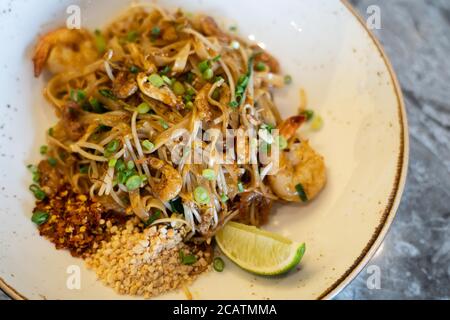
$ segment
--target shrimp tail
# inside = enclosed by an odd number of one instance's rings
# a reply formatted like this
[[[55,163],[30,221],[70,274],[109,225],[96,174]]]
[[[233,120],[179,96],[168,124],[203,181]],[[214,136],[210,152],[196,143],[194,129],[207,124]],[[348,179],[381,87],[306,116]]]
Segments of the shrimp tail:
[[[304,115],[296,115],[298,116],[293,116],[285,120],[279,127],[279,134],[288,139],[292,137],[303,122],[305,122],[306,118]]]

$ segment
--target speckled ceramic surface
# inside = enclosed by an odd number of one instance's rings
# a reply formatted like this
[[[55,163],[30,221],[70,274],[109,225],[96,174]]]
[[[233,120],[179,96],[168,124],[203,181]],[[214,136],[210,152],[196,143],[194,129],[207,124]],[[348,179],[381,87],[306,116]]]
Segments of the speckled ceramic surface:
[[[275,96],[283,116],[294,114],[299,104],[299,87],[304,88],[308,95],[308,105],[323,116],[325,124],[321,132],[313,133],[304,127],[304,133],[315,147],[326,159],[329,183],[319,198],[307,206],[277,206],[268,228],[307,244],[307,252],[299,268],[286,276],[274,278],[260,278],[247,273],[228,262],[226,270],[220,274],[212,272],[202,276],[190,287],[195,299],[253,299],[251,298],[296,299],[330,298],[356,275],[380,243],[395,214],[405,181],[408,150],[407,126],[400,91],[386,59],[364,26],[341,1],[278,1],[275,9],[269,0],[259,1],[257,13],[249,17],[247,12],[256,10],[250,2],[224,1],[164,1],[169,8],[180,4],[188,10],[206,12],[238,26],[241,34],[254,38],[279,58],[283,69],[294,77],[294,83]],[[56,251],[51,244],[38,236],[36,229],[30,221],[33,199],[27,190],[31,179],[25,165],[37,160],[38,148],[44,141],[44,130],[53,123],[54,117],[41,95],[44,81],[32,78],[30,54],[36,35],[64,22],[66,7],[75,1],[41,1],[38,5],[24,0],[0,4],[0,35],[9,44],[0,54],[3,62],[0,83],[4,93],[0,96],[0,196],[0,286],[15,298],[42,299],[121,298],[112,291],[97,282],[93,273],[84,269],[82,261],[71,257],[67,252]],[[81,1],[82,23],[91,28],[104,24],[125,5],[125,1]],[[82,271],[81,290],[70,290],[66,287],[67,269],[71,265],[79,265]],[[184,298],[183,293],[170,293],[161,298]]]

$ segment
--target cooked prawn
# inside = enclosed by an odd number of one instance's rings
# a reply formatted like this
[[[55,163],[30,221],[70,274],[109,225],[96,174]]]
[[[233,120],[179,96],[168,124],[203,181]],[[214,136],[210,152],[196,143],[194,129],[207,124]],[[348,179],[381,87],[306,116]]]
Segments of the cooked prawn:
[[[323,157],[314,151],[305,139],[300,142],[291,142],[288,149],[280,154],[279,170],[273,174],[268,176],[269,183],[274,193],[279,197],[287,201],[299,202],[304,200],[299,196],[298,189],[302,189],[305,193],[307,200],[311,200],[319,193],[326,183],[326,171]],[[300,116],[290,118],[283,122],[279,128],[281,135],[288,139],[292,138],[300,125],[305,120]]]
[[[152,157],[147,158],[147,163],[154,169],[160,171],[162,175],[160,181],[152,187],[152,191],[156,197],[160,199],[161,201],[166,202],[176,197],[180,193],[182,186],[182,179],[180,173],[173,167],[167,163],[162,160]]]
[[[48,68],[52,73],[58,73],[66,71],[75,70],[79,69],[95,61],[99,55],[94,43],[92,35],[86,30],[82,29],[74,29],[60,28],[48,33],[40,39],[35,49],[33,57],[34,69],[34,73],[37,78],[40,74],[46,64]]]

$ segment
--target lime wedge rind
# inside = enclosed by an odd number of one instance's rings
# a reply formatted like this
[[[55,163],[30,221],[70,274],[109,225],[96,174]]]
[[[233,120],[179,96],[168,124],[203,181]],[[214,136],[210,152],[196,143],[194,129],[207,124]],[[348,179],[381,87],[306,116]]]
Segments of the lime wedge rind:
[[[305,252],[306,248],[305,243],[300,243],[294,242],[277,234],[262,230],[255,227],[241,224],[234,222],[229,222],[216,236],[216,241],[221,251],[233,262],[243,269],[255,274],[268,276],[275,275],[280,275],[286,273],[299,264]]]

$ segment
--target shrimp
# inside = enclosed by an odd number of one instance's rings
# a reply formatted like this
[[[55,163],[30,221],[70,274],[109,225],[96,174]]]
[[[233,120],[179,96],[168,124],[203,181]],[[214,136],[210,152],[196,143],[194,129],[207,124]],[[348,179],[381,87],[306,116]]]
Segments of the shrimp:
[[[60,28],[48,33],[40,39],[35,48],[33,57],[34,73],[38,78],[46,64],[51,73],[57,73],[74,70],[78,70],[84,66],[93,62],[98,58],[98,55],[93,38],[88,31],[81,29],[74,29]]]
[[[178,108],[179,109],[183,109],[184,105],[182,101],[177,97],[167,85],[163,85],[160,87],[155,86],[148,81],[148,76],[144,73],[139,73],[137,77],[138,86],[143,93],[149,97],[156,100],[160,101],[169,106]]]
[[[285,151],[280,154],[279,170],[275,173],[268,176],[269,183],[274,193],[279,197],[287,201],[300,202],[298,201],[312,200],[322,189],[326,182],[326,170],[323,157],[314,151],[306,140],[303,140],[299,143],[290,143],[288,151]],[[297,129],[304,120],[304,116],[296,116],[288,119],[279,126],[280,134],[288,139],[294,136]],[[303,190],[306,196],[302,198],[297,189]]]
[[[174,198],[178,195],[181,190],[182,186],[182,179],[180,173],[174,168],[170,165],[159,159],[151,157],[147,158],[147,162],[153,169],[161,171],[162,175],[161,179],[158,183],[153,186],[152,190],[155,196],[161,200],[161,201],[166,202]]]

